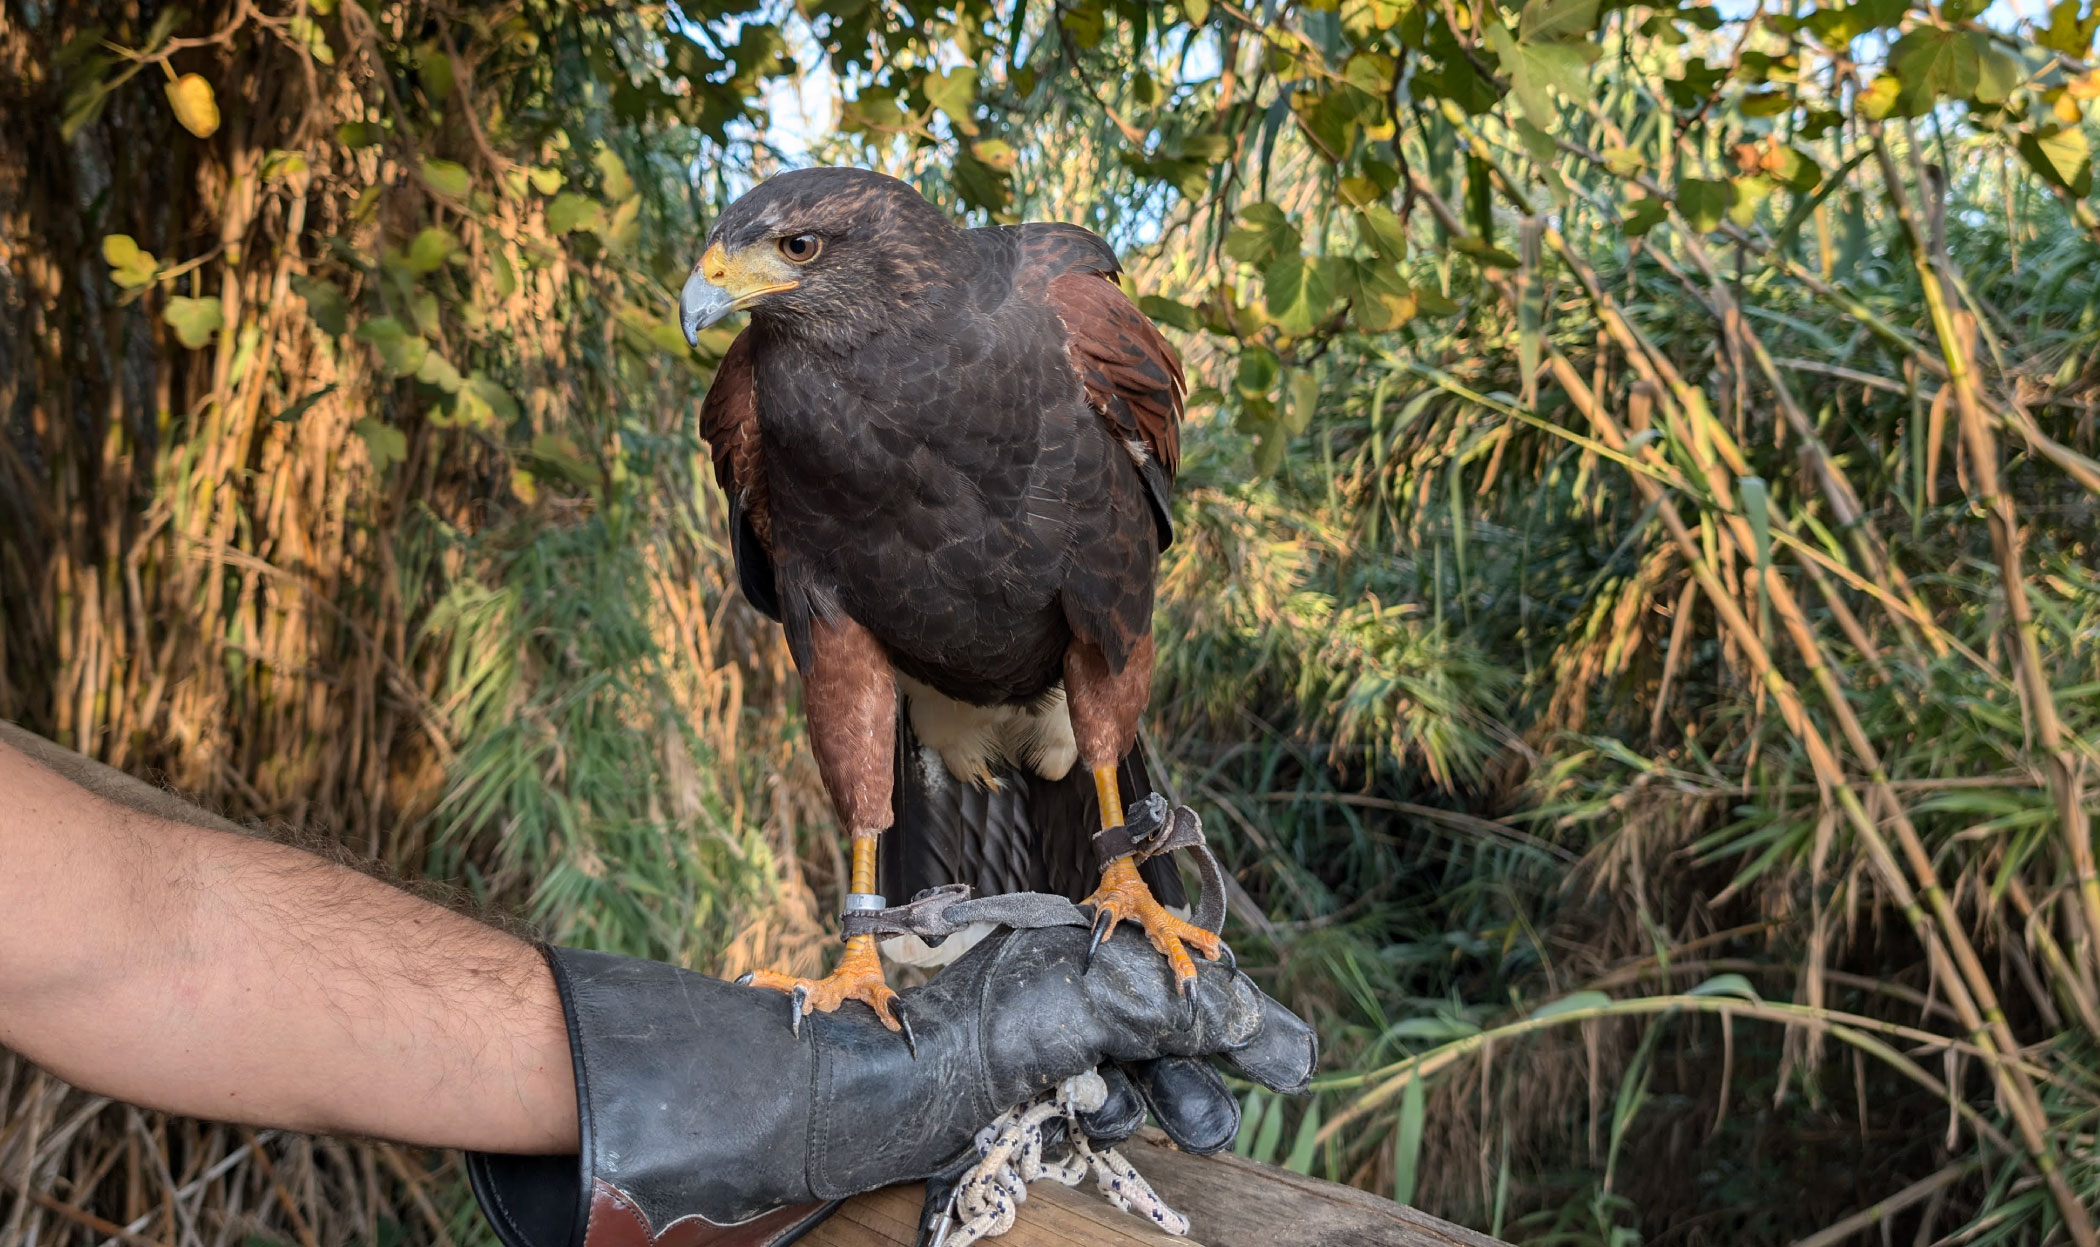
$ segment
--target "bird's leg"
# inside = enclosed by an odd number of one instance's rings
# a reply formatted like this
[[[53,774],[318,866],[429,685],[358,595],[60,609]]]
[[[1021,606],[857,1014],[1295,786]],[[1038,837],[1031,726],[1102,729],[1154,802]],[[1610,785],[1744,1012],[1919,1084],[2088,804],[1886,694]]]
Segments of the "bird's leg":
[[[794,654],[804,679],[805,705],[812,750],[842,826],[852,836],[851,894],[847,908],[883,908],[883,899],[876,895],[876,836],[892,822],[892,789],[897,693],[888,658],[872,635],[851,619],[814,620],[806,649]],[[908,1032],[895,1009],[895,993],[886,985],[874,934],[849,937],[840,963],[828,976],[816,980],[770,971],[755,972],[741,981],[790,993],[795,1003],[793,1018],[798,1029],[805,1011],[831,1012],[851,999],[866,1003],[890,1030]]]
[[[847,937],[844,954],[836,968],[824,978],[815,980],[769,971],[759,971],[747,977],[749,984],[789,992],[795,999],[795,1023],[797,1027],[804,1012],[833,1012],[850,999],[866,1003],[892,1032],[902,1028],[893,1006],[897,994],[887,985],[874,934]],[[855,835],[852,842],[852,892],[859,897],[875,893],[875,835]]]
[[[1175,975],[1177,989],[1185,994],[1192,991],[1197,972],[1190,948],[1209,960],[1218,960],[1222,946],[1219,935],[1178,916],[1159,903],[1140,874],[1133,856],[1121,856],[1104,865],[1099,888],[1082,903],[1092,907],[1095,917],[1091,949],[1110,936],[1120,921],[1126,918],[1142,926],[1154,948],[1167,958]],[[1111,765],[1092,769],[1100,804],[1103,831],[1124,824],[1116,766]]]
[[[1134,639],[1121,670],[1113,669],[1097,645],[1076,640],[1067,653],[1065,665],[1067,700],[1080,757],[1095,779],[1102,831],[1125,825],[1118,776],[1118,762],[1135,742],[1137,725],[1148,697],[1154,646],[1148,634]],[[1083,902],[1094,911],[1093,948],[1108,937],[1122,920],[1136,921],[1173,968],[1178,991],[1192,993],[1197,972],[1190,948],[1211,961],[1219,958],[1222,945],[1217,934],[1173,914],[1160,904],[1140,875],[1135,858],[1125,853],[1104,863],[1099,887]]]

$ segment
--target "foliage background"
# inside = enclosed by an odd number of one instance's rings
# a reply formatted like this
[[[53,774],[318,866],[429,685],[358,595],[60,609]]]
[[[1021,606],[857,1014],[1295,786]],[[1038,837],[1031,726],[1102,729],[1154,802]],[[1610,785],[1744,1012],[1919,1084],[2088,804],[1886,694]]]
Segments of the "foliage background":
[[[1518,1242],[2094,1242],[2100,921],[2087,784],[2100,706],[2094,399],[2100,329],[2089,150],[2096,10],[1788,1],[1668,7],[1571,0],[769,2],[611,7],[566,0],[238,0],[183,9],[146,0],[4,1],[0,42],[0,715],[249,818],[319,829],[401,870],[457,880],[565,938],[717,968],[820,963],[843,872],[777,637],[736,598],[691,416],[727,333],[686,349],[670,307],[708,219],[753,179],[791,163],[854,162],[896,171],[972,220],[1074,219],[1110,236],[1198,377],[1175,549],[1164,574],[1155,744],[1238,870],[1229,936],[1267,985],[1320,1024],[1330,1057],[1310,1100],[1249,1100],[1241,1150],[1410,1201]],[[448,1158],[162,1119],[81,1095],[0,1053],[0,1242],[427,1242],[480,1235]]]

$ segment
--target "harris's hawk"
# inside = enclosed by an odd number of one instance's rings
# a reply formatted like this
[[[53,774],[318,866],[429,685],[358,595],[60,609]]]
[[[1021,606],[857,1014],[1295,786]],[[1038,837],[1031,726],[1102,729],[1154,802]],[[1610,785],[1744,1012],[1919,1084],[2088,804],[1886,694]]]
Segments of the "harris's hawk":
[[[751,319],[726,352],[703,407],[702,426],[731,509],[734,558],[746,597],[782,625],[802,680],[812,753],[852,848],[851,904],[878,906],[878,865],[893,896],[957,880],[984,892],[1049,890],[1092,905],[1099,937],[1124,918],[1141,924],[1188,991],[1196,975],[1190,949],[1215,960],[1219,939],[1164,908],[1181,900],[1179,882],[1161,858],[1137,868],[1127,854],[1097,865],[1094,840],[1150,789],[1135,741],[1154,666],[1151,620],[1158,555],[1172,538],[1169,505],[1186,384],[1176,353],[1117,285],[1118,259],[1098,235],[1060,223],[962,229],[904,182],[862,169],[824,168],[778,174],[738,199],[716,223],[680,301],[687,337],[735,310]],[[857,936],[830,977],[815,981],[766,972],[754,981],[794,993],[797,1013],[861,999],[896,1029],[874,936]]]

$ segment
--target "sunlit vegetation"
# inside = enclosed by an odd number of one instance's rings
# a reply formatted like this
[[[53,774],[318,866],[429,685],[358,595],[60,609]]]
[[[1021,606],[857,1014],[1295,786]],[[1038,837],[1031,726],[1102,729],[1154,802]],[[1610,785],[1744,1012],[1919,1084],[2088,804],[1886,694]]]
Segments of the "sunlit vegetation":
[[[603,9],[562,0],[483,8],[359,1],[204,5],[7,2],[0,38],[0,714],[249,817],[319,827],[398,868],[456,879],[566,939],[722,968],[821,961],[842,868],[777,636],[737,599],[692,413],[728,334],[685,348],[670,303],[716,208],[784,163],[853,162],[897,172],[972,221],[1074,219],[1110,236],[1195,374],[1175,545],[1164,569],[1153,749],[1237,872],[1227,933],[1246,965],[1322,1028],[1327,1069],[1308,1100],[1248,1099],[1241,1151],[1397,1197],[1520,1243],[2093,1242],[2100,1183],[2100,897],[2091,821],[2100,714],[2099,224],[2088,157],[2097,7],[1987,18],[1973,0],[1664,8],[1569,0],[1348,0],[1283,5],[866,1]],[[160,1240],[387,1241],[479,1233],[442,1159],[229,1131],[100,1107],[0,1057],[0,1166],[54,1199],[0,1198],[0,1241],[102,1241],[91,1216]]]

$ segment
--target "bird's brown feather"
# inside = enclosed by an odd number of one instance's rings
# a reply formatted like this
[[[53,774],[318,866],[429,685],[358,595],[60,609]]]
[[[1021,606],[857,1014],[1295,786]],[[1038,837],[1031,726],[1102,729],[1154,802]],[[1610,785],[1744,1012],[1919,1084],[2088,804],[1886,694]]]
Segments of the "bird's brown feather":
[[[1065,328],[1067,354],[1081,379],[1089,405],[1107,421],[1121,442],[1141,442],[1162,468],[1170,483],[1178,470],[1179,424],[1185,409],[1186,380],[1177,354],[1150,320],[1129,300],[1109,273],[1071,272],[1048,282],[1048,296]]]
[[[748,330],[739,334],[724,355],[701,407],[700,433],[710,446],[717,482],[727,496],[741,505],[762,545],[770,553],[772,541],[766,478],[762,465],[752,335]]]

